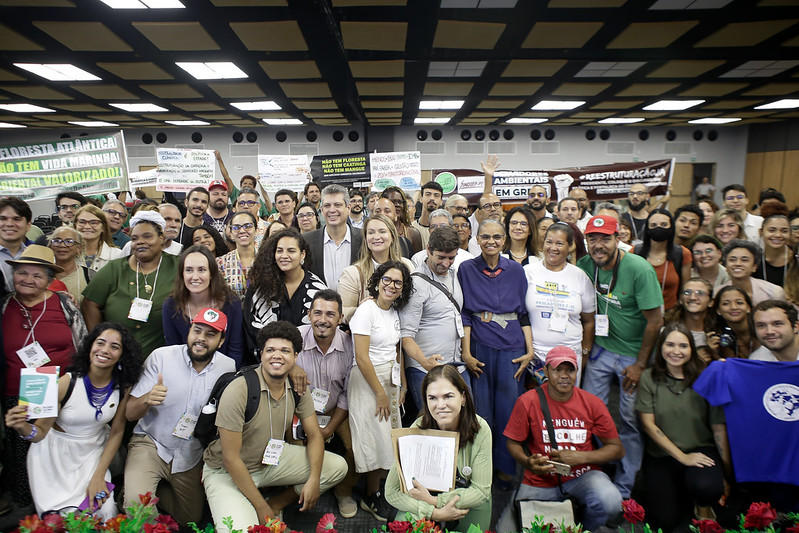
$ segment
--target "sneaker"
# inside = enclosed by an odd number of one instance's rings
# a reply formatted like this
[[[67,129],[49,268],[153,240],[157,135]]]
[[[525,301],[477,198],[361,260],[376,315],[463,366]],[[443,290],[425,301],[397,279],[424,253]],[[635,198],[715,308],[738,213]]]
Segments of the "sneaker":
[[[350,496],[346,496],[342,497],[336,496],[336,498],[338,505],[339,514],[344,518],[351,518],[356,515],[358,506],[355,500]]]
[[[387,521],[392,520],[397,515],[397,511],[394,507],[389,504],[385,498],[383,491],[378,491],[375,495],[377,502],[377,506],[378,512],[381,516],[385,516]]]
[[[370,513],[378,520],[383,521],[387,521],[388,517],[388,514],[382,504],[382,493],[379,491],[373,495],[364,496],[360,503],[360,507],[365,511]],[[381,515],[381,510],[383,511]]]

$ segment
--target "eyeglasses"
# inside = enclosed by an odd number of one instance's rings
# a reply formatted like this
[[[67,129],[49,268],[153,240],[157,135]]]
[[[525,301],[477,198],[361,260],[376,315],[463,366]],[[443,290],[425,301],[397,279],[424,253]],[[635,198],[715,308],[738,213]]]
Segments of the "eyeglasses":
[[[497,242],[501,241],[504,237],[504,235],[502,234],[495,234],[491,235],[487,234],[481,234],[477,236],[481,240],[486,241],[493,240]]]
[[[75,223],[76,227],[88,225],[93,228],[97,228],[101,223],[101,221],[99,220],[90,220],[78,219]]]
[[[684,289],[682,292],[683,295],[689,297],[693,295],[700,297],[706,296],[709,293],[705,290],[700,290]]]
[[[298,219],[308,219],[316,217],[315,213],[309,212],[307,213],[301,213],[296,215]]]
[[[519,226],[523,228],[529,227],[529,223],[526,221],[513,220],[509,222],[510,227],[511,226]]]
[[[231,231],[237,232],[243,229],[247,230],[251,230],[255,227],[253,223],[246,223],[244,224],[237,224],[231,225]]]
[[[458,229],[470,229],[471,225],[467,223],[463,223],[459,224],[453,223],[452,226],[453,228]]]
[[[726,195],[725,200],[740,200],[738,201],[744,200],[745,196],[743,195],[735,195],[733,196],[727,196]]]
[[[58,206],[59,211],[76,211],[82,206],[79,204],[63,204]]]
[[[402,280],[395,280],[387,276],[382,276],[380,279],[383,285],[388,286],[393,283],[394,288],[396,289],[400,289],[404,286],[404,281]]]
[[[457,212],[460,213],[464,213],[468,211],[468,206],[449,206],[448,209],[453,209]]]
[[[716,250],[716,248],[708,248],[704,250],[695,250],[693,251],[693,255],[697,256],[708,255],[708,256],[713,254]]]
[[[77,242],[73,239],[69,239],[53,238],[49,241],[52,246],[57,246],[70,247],[74,246]]]
[[[107,214],[107,216],[114,218],[123,218],[127,216],[127,213],[122,212],[111,209],[106,209],[102,211]]]
[[[256,205],[260,203],[257,201],[238,201],[238,205],[242,207],[251,207]]]
[[[486,203],[481,206],[482,209],[485,210],[500,209],[501,207],[501,202],[496,202],[492,203]]]
[[[633,191],[629,191],[628,194],[628,196],[633,197],[643,196],[647,194],[647,192]]]

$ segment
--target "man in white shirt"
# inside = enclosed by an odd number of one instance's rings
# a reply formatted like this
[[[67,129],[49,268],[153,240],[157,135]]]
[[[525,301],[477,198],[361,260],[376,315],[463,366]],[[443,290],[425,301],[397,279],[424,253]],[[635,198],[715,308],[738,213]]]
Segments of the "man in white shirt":
[[[723,202],[726,207],[737,210],[742,218],[747,239],[757,244],[760,244],[760,231],[763,221],[762,217],[747,212],[748,198],[744,185],[734,184],[724,187],[722,191]]]
[[[754,360],[780,362],[794,362],[799,361],[799,326],[797,310],[792,304],[777,300],[766,300],[759,303],[754,307],[753,318],[756,336],[762,345],[750,355],[749,359]]]

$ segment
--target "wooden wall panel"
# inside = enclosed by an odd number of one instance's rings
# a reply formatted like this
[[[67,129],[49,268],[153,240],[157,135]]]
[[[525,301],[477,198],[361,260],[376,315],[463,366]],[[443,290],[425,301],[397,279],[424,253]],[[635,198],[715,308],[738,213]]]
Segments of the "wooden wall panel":
[[[745,172],[745,176],[744,185],[749,193],[750,200],[754,199],[752,203],[756,202],[757,194],[754,192],[762,190],[762,181],[764,162],[766,153],[763,152],[747,153]]]
[[[676,163],[675,166],[672,178],[671,193],[673,197],[680,196],[690,196],[692,190],[693,180],[693,163]]]
[[[785,152],[766,152],[764,155],[761,180],[761,184],[759,188],[749,192],[750,199],[756,203],[760,190],[767,187],[772,187],[778,189],[782,188],[782,178],[784,170],[785,156]]]
[[[787,204],[791,209],[799,207],[799,150],[785,151],[785,161],[781,184],[779,190],[785,195]]]

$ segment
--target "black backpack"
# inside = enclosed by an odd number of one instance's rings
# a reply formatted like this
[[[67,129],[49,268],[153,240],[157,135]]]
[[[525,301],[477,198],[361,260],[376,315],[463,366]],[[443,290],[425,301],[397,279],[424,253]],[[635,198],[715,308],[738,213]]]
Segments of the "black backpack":
[[[246,381],[248,393],[244,416],[245,423],[251,420],[257,411],[260,401],[260,384],[257,371],[261,364],[256,364],[241,368],[237,371],[225,373],[218,378],[212,390],[207,403],[202,409],[195,426],[193,436],[205,447],[218,438],[218,429],[215,422],[217,410],[221,396],[228,385],[234,380],[243,376]],[[292,385],[292,390],[295,406],[299,405],[300,397]]]

